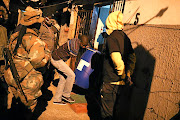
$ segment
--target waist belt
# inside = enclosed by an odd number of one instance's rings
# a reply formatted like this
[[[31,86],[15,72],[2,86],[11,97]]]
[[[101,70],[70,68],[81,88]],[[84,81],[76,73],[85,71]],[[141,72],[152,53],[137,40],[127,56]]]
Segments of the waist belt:
[[[27,76],[33,68],[34,67],[30,64],[32,63],[28,63],[25,67],[25,70],[23,70],[21,75],[20,78],[20,83],[23,79],[23,78]]]

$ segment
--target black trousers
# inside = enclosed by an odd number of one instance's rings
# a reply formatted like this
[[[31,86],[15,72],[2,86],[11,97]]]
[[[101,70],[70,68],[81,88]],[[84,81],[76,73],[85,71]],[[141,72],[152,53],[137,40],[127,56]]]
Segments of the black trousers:
[[[104,83],[102,87],[102,92],[103,98],[101,98],[102,106],[101,115],[102,113],[102,118],[105,120],[128,120],[130,117],[130,109],[131,93],[131,89],[128,85],[120,86],[116,85],[112,85],[109,83]]]
[[[101,99],[102,106],[101,113],[103,119],[112,120],[113,116],[113,114],[114,110],[113,110],[115,105],[116,99],[118,88],[120,86],[109,84],[111,83],[103,83],[101,93],[102,94]]]

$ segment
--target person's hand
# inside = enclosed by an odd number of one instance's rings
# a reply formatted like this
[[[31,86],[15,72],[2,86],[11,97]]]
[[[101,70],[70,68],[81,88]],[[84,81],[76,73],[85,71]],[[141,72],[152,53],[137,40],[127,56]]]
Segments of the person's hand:
[[[127,76],[127,80],[126,83],[129,84],[130,87],[133,83],[131,80],[131,77],[129,76]]]
[[[67,27],[63,30],[66,32],[70,31],[69,30],[69,27]]]
[[[127,85],[128,83],[130,87],[133,83],[131,80],[130,72],[127,72],[126,81]]]

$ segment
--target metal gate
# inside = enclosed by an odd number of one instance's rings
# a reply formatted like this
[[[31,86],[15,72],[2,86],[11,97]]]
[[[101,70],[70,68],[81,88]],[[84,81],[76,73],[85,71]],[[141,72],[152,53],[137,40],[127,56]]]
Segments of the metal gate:
[[[79,35],[89,35],[90,26],[91,24],[92,14],[93,10],[79,10],[78,13],[77,23],[76,27],[76,31],[74,32],[76,32],[75,36],[77,39]]]
[[[123,14],[125,4],[125,0],[117,0],[119,1],[114,1],[112,11],[121,11]]]

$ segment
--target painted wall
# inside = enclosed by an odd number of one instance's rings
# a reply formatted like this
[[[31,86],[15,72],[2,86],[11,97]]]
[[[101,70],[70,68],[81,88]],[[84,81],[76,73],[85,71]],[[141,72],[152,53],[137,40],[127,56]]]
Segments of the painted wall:
[[[98,45],[101,44],[105,43],[104,42],[104,39],[101,34],[102,33],[104,28],[105,28],[105,23],[107,16],[108,18],[109,13],[110,5],[108,5],[106,6],[98,7],[97,9],[97,6],[95,10],[94,8],[94,12],[99,13],[99,15],[97,19],[96,17],[97,20],[95,26],[97,24],[95,33],[94,44],[94,48],[97,49],[98,49]]]
[[[180,25],[180,6],[180,0],[126,0],[125,7],[126,10],[124,12],[124,21],[125,23],[129,23],[133,24],[136,19],[136,13],[140,13],[139,18],[139,24],[156,24],[173,25]]]
[[[135,25],[126,25],[124,30],[130,38],[132,42],[137,58],[136,69],[133,77],[135,85],[132,92],[131,107],[131,119],[158,120],[168,120],[179,115],[180,118],[179,108],[180,100],[180,16],[178,12],[176,12],[180,10],[180,0],[133,0],[127,1],[125,5],[124,18],[125,23],[134,23],[136,13],[139,12],[139,24]]]

